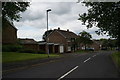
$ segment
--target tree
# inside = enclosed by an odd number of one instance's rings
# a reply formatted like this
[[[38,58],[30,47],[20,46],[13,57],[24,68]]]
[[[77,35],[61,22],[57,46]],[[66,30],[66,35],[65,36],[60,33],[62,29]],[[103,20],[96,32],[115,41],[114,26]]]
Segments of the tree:
[[[77,20],[81,20],[85,26],[86,23],[88,29],[89,28],[90,28],[94,26],[98,27],[99,29],[99,30],[95,32],[100,35],[100,34],[104,34],[109,33],[107,34],[113,38],[116,38],[118,42],[118,46],[120,47],[120,32],[119,34],[120,30],[120,1],[118,2],[82,2],[86,5],[85,6],[89,7],[88,11],[87,13],[79,14],[80,18]]]
[[[24,12],[27,8],[29,6],[29,2],[19,2],[15,1],[17,2],[2,2],[2,18],[3,26],[6,20],[10,22],[13,22],[15,19],[15,21],[19,21],[20,17],[21,19],[20,12]]]
[[[77,42],[84,44],[85,48],[85,51],[88,44],[92,44],[92,39],[91,41],[92,36],[87,32],[85,31],[83,31],[79,33],[79,37],[77,38]]]
[[[112,51],[112,48],[118,47],[116,46],[117,44],[116,43],[116,39],[112,39],[108,38],[110,39],[100,39],[100,41],[102,45],[102,47],[108,49],[109,47]]]
[[[106,49],[107,51],[108,45],[108,39],[102,39],[104,38],[100,39],[101,44],[101,48],[104,49]]]
[[[43,35],[43,37],[42,37],[44,41],[46,41],[46,37],[54,30],[50,30],[46,31]]]

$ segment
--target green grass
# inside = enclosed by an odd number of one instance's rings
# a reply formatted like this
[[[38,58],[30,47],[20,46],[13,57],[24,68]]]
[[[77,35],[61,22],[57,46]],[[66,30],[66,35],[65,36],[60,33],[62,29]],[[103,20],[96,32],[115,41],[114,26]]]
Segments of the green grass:
[[[117,64],[120,69],[120,52],[115,52],[117,53],[113,53],[112,56],[112,57]]]
[[[2,55],[2,61],[3,63],[16,62],[30,60],[37,59],[48,58],[48,55],[46,54],[39,54],[25,53],[11,52],[3,52]],[[50,54],[50,57],[58,57],[61,55],[55,54]]]

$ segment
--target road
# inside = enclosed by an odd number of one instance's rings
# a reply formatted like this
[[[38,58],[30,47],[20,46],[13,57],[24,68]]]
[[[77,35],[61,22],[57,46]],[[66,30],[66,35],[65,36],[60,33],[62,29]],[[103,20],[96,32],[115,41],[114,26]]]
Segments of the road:
[[[55,79],[60,80],[64,78],[118,78],[118,72],[110,56],[111,53],[109,52],[98,52],[96,53],[90,53],[82,55],[76,54],[75,53],[72,57],[68,57],[60,60],[54,61],[52,61],[48,63],[42,64],[37,66],[31,67],[27,69],[20,70],[3,75],[3,78],[57,78]]]

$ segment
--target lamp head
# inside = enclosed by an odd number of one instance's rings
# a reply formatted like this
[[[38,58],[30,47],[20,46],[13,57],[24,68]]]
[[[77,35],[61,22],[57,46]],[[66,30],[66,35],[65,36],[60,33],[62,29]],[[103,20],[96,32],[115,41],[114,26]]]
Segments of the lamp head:
[[[47,12],[51,11],[51,9],[48,9]]]

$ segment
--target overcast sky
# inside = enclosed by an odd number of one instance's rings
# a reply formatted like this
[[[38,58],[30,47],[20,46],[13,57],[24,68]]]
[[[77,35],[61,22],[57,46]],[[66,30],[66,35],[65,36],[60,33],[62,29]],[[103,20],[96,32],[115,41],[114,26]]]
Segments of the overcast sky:
[[[42,36],[46,30],[47,29],[46,26],[46,11],[47,9],[51,9],[53,11],[49,12],[49,29],[57,29],[59,26],[61,30],[65,30],[70,29],[68,30],[72,31],[77,34],[83,31],[84,30],[88,32],[92,35],[93,39],[106,38],[108,37],[104,35],[105,36],[99,36],[94,32],[99,28],[94,27],[89,29],[87,29],[85,25],[82,25],[81,21],[78,20],[79,16],[79,14],[81,14],[85,12],[87,12],[87,8],[81,3],[69,2],[31,2],[31,4],[25,12],[21,13],[22,18],[21,18],[19,22],[14,22],[15,27],[18,29],[17,34],[18,38],[32,38],[36,40],[37,41],[38,41],[42,40]]]

